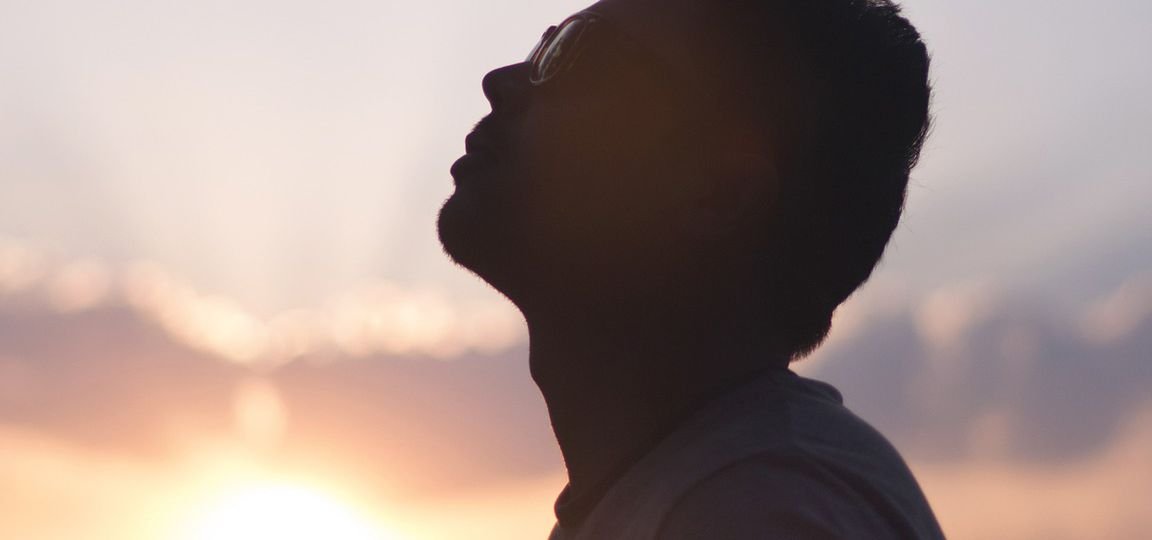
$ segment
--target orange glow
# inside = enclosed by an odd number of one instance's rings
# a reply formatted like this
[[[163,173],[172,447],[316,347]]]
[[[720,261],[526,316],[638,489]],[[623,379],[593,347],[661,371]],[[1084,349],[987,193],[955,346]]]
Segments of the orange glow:
[[[257,538],[275,538],[284,540],[324,538],[334,540],[401,540],[400,536],[388,531],[360,513],[351,505],[325,492],[307,486],[286,484],[266,484],[246,487],[226,494],[210,502],[176,537],[180,540],[245,540]]]

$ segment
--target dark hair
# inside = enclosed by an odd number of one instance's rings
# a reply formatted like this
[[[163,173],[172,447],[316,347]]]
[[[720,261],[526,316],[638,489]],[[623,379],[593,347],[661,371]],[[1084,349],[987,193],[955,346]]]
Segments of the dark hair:
[[[759,95],[745,96],[770,127],[781,176],[780,196],[772,243],[771,299],[780,340],[794,361],[814,350],[827,336],[834,310],[869,278],[901,216],[909,173],[916,163],[930,124],[929,54],[917,31],[889,0],[764,0],[737,3],[741,16],[732,21],[748,58],[770,60],[767,69],[749,69],[739,87]]]

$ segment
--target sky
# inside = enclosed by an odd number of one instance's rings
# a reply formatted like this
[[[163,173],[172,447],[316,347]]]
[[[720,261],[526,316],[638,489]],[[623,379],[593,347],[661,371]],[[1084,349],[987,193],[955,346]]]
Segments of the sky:
[[[142,260],[158,263],[206,290],[234,298],[263,315],[322,304],[355,284],[381,280],[448,291],[453,297],[494,299],[484,286],[447,263],[434,239],[434,215],[451,188],[447,167],[462,150],[462,137],[487,110],[478,82],[488,69],[521,60],[545,26],[584,5],[578,2],[469,4],[366,2],[202,2],[181,7],[138,1],[93,4],[63,1],[2,3],[1,76],[0,232],[69,257],[95,257],[113,264]],[[1150,193],[1147,158],[1150,69],[1143,57],[1150,8],[1136,1],[1118,0],[1086,8],[1075,2],[983,4],[908,2],[907,9],[933,50],[936,128],[911,186],[908,216],[886,262],[885,271],[923,290],[952,280],[999,275],[1036,286],[1043,295],[1063,294],[1071,278],[1079,288],[1107,288],[1127,271],[1108,264],[1147,265],[1150,256],[1130,253],[1149,238],[1142,203]]]
[[[433,284],[464,296],[483,294],[484,289],[449,266],[437,248],[433,227],[435,211],[451,189],[447,167],[462,150],[462,137],[486,111],[478,81],[489,68],[522,60],[547,24],[579,4],[556,5],[342,2],[322,5],[303,2],[201,2],[183,7],[132,1],[98,5],[73,2],[6,3],[2,49],[4,137],[3,226],[6,234],[64,251],[120,261],[144,258],[172,268],[208,289],[237,297],[262,313],[319,304],[355,282],[388,279],[411,285]]]
[[[302,475],[373,508],[389,506],[406,538],[452,537],[449,511],[487,522],[493,538],[539,536],[563,472],[538,396],[527,377],[522,319],[500,296],[446,259],[435,238],[435,213],[452,188],[448,167],[463,151],[463,137],[488,110],[479,85],[487,70],[522,60],[545,28],[586,5],[579,2],[204,1],[180,4],[143,1],[0,0],[0,456],[0,484],[14,487],[10,512],[0,511],[0,536],[70,538],[46,507],[74,509],[75,524],[123,538],[173,538],[157,530],[127,532],[115,518],[143,509],[145,486],[163,484],[167,511],[189,507],[200,484]],[[1121,538],[1152,523],[1113,494],[1147,492],[1152,470],[1133,456],[1151,452],[1152,372],[1152,154],[1151,4],[1134,0],[1023,2],[908,0],[905,12],[924,34],[933,58],[935,127],[911,180],[906,215],[872,281],[840,310],[829,344],[797,369],[839,385],[852,407],[887,433],[913,464],[944,523],[959,538],[1075,538],[1090,530]],[[314,499],[254,481],[252,490],[203,487],[297,503]],[[127,502],[87,512],[80,502],[95,497]],[[990,499],[1019,505],[1016,513],[995,512]],[[90,480],[83,490],[60,480],[63,474]]]

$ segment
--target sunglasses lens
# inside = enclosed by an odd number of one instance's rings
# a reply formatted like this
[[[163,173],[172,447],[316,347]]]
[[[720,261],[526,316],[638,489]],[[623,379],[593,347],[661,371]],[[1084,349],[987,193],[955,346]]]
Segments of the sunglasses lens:
[[[559,26],[550,36],[546,34],[544,41],[539,45],[532,58],[532,68],[531,81],[536,84],[540,84],[552,77],[572,61],[576,46],[587,22],[578,18],[569,20]]]

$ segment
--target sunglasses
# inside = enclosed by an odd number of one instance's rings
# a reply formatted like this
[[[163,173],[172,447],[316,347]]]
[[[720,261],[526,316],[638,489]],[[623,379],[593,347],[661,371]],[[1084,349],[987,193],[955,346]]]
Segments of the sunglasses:
[[[544,85],[572,67],[579,59],[581,52],[585,49],[589,35],[593,33],[610,33],[618,43],[636,50],[642,54],[646,60],[663,68],[670,68],[637,42],[620,33],[603,17],[597,13],[585,11],[571,16],[558,25],[548,28],[544,33],[539,43],[534,47],[526,60],[531,66],[529,81],[536,86]]]

